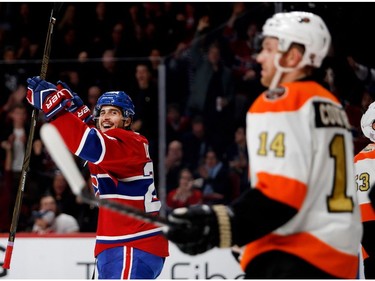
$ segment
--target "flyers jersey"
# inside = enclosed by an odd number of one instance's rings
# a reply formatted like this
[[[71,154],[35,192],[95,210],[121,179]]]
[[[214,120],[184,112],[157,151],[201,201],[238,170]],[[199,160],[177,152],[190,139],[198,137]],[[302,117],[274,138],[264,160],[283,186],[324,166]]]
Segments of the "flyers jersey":
[[[370,143],[361,151],[354,157],[355,169],[355,176],[359,205],[360,206],[362,222],[375,221],[375,212],[371,204],[368,194],[371,186],[375,185],[375,168],[374,164],[375,158],[375,143]],[[368,255],[362,247],[362,253],[364,258],[368,258]]]
[[[157,197],[153,177],[153,164],[149,156],[147,139],[135,132],[122,129],[113,129],[103,133],[93,127],[91,128],[71,113],[66,113],[51,122],[59,131],[71,152],[83,159],[88,161],[93,188],[97,196],[131,206],[152,214],[157,215],[162,204]],[[95,251],[95,256],[106,249],[119,246],[125,246],[133,247],[158,256],[164,257],[168,256],[168,242],[162,234],[162,230],[151,223],[147,223],[101,207],[99,211]]]
[[[354,180],[353,143],[347,116],[339,102],[334,96],[317,83],[309,80],[282,84],[284,91],[278,94],[270,95],[268,91],[260,95],[247,112],[247,137],[249,153],[249,167],[252,186],[269,198],[295,208],[298,212],[292,219],[272,232],[246,245],[241,257],[241,266],[245,270],[248,264],[257,256],[268,251],[277,250],[292,254],[308,262],[319,269],[339,278],[355,278],[358,270],[358,251],[362,235],[362,227]]]

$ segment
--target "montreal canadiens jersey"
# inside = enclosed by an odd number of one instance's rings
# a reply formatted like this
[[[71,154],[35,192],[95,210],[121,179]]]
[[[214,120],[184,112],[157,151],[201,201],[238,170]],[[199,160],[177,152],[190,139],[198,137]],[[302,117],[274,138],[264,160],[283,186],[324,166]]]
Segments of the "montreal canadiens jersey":
[[[113,129],[103,133],[93,127],[88,126],[73,114],[67,113],[51,122],[59,131],[71,152],[89,162],[92,184],[96,195],[100,198],[111,200],[137,208],[151,214],[158,215],[162,204],[157,197],[156,190],[154,185],[153,164],[149,156],[148,147],[148,141],[141,135],[135,132],[122,129]],[[168,242],[162,234],[160,227],[101,207],[99,211],[95,251],[95,256],[106,249],[124,245],[133,247],[158,256],[164,257],[168,256]]]
[[[253,188],[259,189],[264,195],[272,199],[295,208],[298,212],[292,219],[272,232],[246,245],[241,258],[241,265],[244,270],[250,261],[258,255],[271,250],[279,250],[295,255],[328,273],[343,278],[355,278],[358,270],[358,251],[362,235],[362,228],[354,178],[353,143],[348,120],[344,110],[336,98],[317,83],[310,81],[301,81],[281,84],[285,91],[281,94],[272,96],[266,92],[260,95],[247,112],[247,137],[249,153],[249,171]]]
[[[364,149],[357,154],[354,159],[355,167],[355,178],[359,204],[360,206],[362,222],[375,221],[375,212],[371,204],[370,200],[368,196],[370,189],[375,183],[375,144],[372,143],[367,145]],[[364,259],[368,256],[365,250],[362,248],[362,252]]]

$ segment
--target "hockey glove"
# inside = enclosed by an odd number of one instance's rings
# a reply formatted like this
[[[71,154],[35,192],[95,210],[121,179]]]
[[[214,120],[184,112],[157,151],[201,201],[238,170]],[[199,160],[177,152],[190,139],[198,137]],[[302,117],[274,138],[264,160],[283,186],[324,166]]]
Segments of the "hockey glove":
[[[27,94],[26,98],[29,103],[36,108],[43,111],[47,120],[49,120],[57,115],[64,110],[67,104],[73,97],[68,91],[58,91],[56,86],[51,83],[46,81],[37,76],[27,79],[28,87]]]
[[[90,109],[84,104],[82,100],[76,93],[72,91],[68,85],[66,83],[59,80],[57,83],[57,89],[60,90],[64,90],[70,92],[70,93],[73,97],[73,98],[68,106],[67,110],[70,112],[74,114],[84,122],[87,123],[92,119],[92,115]]]
[[[215,205],[211,206],[205,205],[198,205],[187,208],[177,208],[167,217],[171,225],[165,234],[168,239],[175,243],[182,252],[192,255],[196,255],[207,251],[217,246],[223,248],[231,246],[231,234],[230,211],[225,205]]]

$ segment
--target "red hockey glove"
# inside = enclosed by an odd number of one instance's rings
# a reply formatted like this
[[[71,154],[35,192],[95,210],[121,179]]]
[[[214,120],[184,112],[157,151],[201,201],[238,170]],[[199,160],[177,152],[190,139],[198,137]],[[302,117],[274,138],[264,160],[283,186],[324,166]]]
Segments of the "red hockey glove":
[[[27,94],[26,98],[29,103],[36,108],[43,111],[47,120],[49,120],[56,116],[64,110],[67,104],[73,97],[68,91],[58,91],[56,86],[51,83],[46,81],[37,76],[27,79],[28,87]]]
[[[76,115],[79,118],[86,123],[87,123],[92,119],[92,115],[90,109],[84,104],[82,100],[76,93],[72,91],[66,83],[59,80],[57,83],[57,89],[69,91],[73,97],[73,98],[68,105],[67,110],[72,113]]]

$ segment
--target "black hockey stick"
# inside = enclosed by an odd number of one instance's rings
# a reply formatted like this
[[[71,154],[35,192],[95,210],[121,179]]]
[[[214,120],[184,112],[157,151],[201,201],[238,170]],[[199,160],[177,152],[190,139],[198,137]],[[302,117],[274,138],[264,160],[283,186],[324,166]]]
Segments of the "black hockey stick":
[[[92,195],[86,195],[82,193],[83,188],[85,187],[86,183],[73,158],[65,143],[57,129],[52,124],[46,123],[41,128],[40,132],[42,140],[52,158],[63,174],[75,195],[81,197],[84,202],[89,204],[93,204],[142,220],[163,227],[167,227],[171,224],[164,218],[159,216],[155,216],[150,214],[126,205],[118,203],[114,201],[105,199],[100,199]]]
[[[4,269],[9,269],[12,255],[15,238],[17,229],[20,212],[22,205],[24,191],[27,174],[29,170],[30,159],[35,130],[38,117],[39,113],[38,109],[34,108],[32,112],[29,134],[26,146],[25,154],[22,168],[21,175],[16,197],[10,229],[8,241],[3,266]],[[41,79],[45,79],[48,67],[49,59],[51,48],[51,41],[53,30],[56,20],[55,16],[60,9],[63,3],[55,3],[52,9],[47,32],[42,61],[41,73],[40,74]]]

